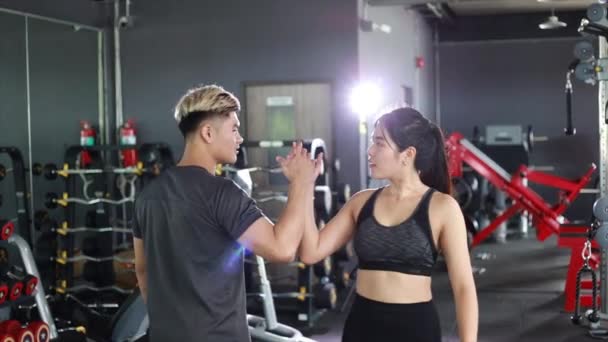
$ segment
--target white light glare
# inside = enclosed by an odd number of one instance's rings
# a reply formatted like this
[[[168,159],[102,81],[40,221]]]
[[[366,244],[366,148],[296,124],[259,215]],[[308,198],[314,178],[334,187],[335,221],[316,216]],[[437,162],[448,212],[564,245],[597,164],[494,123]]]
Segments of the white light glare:
[[[384,24],[379,24],[373,23],[373,25],[372,26],[374,31],[379,31],[388,34],[390,34],[392,30],[390,25]]]
[[[352,90],[350,98],[350,103],[352,111],[358,115],[363,120],[369,116],[375,114],[379,109],[381,102],[381,97],[382,99],[380,88],[376,84],[370,83],[361,83]]]

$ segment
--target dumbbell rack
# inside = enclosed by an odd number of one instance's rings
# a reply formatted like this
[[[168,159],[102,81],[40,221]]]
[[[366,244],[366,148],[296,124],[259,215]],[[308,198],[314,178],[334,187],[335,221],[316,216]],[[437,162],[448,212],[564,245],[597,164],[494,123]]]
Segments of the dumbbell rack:
[[[40,277],[29,243],[17,234],[13,234],[7,240],[8,244],[15,246],[18,249],[26,274],[30,275],[32,285],[28,285],[29,281],[24,285],[29,288],[20,298],[13,302],[5,302],[5,304],[21,304],[29,300],[33,295],[35,300],[36,306],[41,322],[35,324],[34,330],[46,327],[46,332],[34,332],[32,336],[43,334],[52,340],[59,337],[57,329],[46,298],[44,287],[37,282]],[[15,329],[20,330],[20,323],[15,323],[15,321],[9,321],[9,323],[18,325]],[[12,292],[12,286],[10,291]]]
[[[288,299],[290,304],[295,300],[295,307],[290,306],[288,311],[293,312],[294,307],[298,322],[305,324],[309,328],[314,327],[315,323],[330,309],[334,309],[337,296],[335,293],[335,286],[327,277],[322,281],[314,282],[315,276],[312,267],[299,262],[295,262],[291,264],[298,268],[297,284],[295,290],[288,291],[285,286],[279,287],[279,291],[273,291],[272,297],[282,304]],[[253,297],[264,296],[264,293],[250,292],[246,296]],[[279,312],[282,309],[286,309],[286,305],[278,305],[277,308]],[[324,307],[319,309],[319,299]],[[291,285],[288,289],[294,289]]]
[[[255,258],[260,279],[260,295],[263,301],[263,306],[264,318],[248,314],[247,319],[250,333],[253,338],[262,341],[266,340],[290,342],[304,342],[313,341],[303,336],[298,330],[280,323],[277,320],[272,290],[266,274],[265,263],[262,257],[256,256]]]
[[[99,198],[87,201],[74,198],[65,200],[86,205],[94,205],[96,210],[87,212],[87,227],[73,229],[74,223],[78,221],[77,205],[64,205],[64,215],[65,220],[62,225],[53,227],[55,234],[56,244],[54,289],[56,293],[65,294],[69,292],[92,291],[101,293],[110,291],[121,294],[129,294],[132,290],[120,288],[110,284],[115,278],[113,260],[119,260],[114,256],[115,246],[114,232],[123,233],[123,244],[129,244],[131,240],[124,237],[132,231],[127,228],[114,228],[114,223],[121,221],[123,226],[128,226],[132,210],[123,210],[123,216],[119,219],[110,220],[108,212],[116,209],[109,204],[123,204],[134,201],[134,195],[119,201],[107,200],[104,196],[109,196],[108,185],[114,180],[112,176],[118,170],[105,165],[102,155],[110,155],[107,153],[133,148],[129,146],[81,146],[77,145],[67,148],[65,155],[65,166],[68,171],[64,172],[66,194],[76,194],[78,189],[77,177],[68,172],[76,170],[93,177],[94,191]],[[128,173],[137,178],[137,184],[134,188],[142,187],[166,167],[173,165],[173,158],[169,147],[162,143],[151,143],[142,145],[139,149],[139,154],[143,162],[130,172],[125,171],[120,173]],[[82,285],[75,286],[74,265],[73,261],[81,259],[87,260],[84,267],[89,263],[95,263],[95,270],[102,270],[105,278],[93,281],[96,286]],[[90,242],[89,247],[93,246],[95,250],[95,255],[77,256],[76,239],[77,233],[88,233],[89,238],[84,240]],[[84,169],[77,169],[79,157],[85,151],[90,155],[91,163]],[[58,174],[65,170],[55,170],[51,173]],[[58,204],[61,198],[56,198],[52,201]]]
[[[297,304],[296,308],[298,321],[305,323],[309,327],[313,327],[316,321],[325,313],[327,309],[317,309],[315,302],[315,293],[325,290],[331,292],[329,302],[335,303],[335,286],[328,281],[330,273],[324,278],[325,284],[315,284],[315,273],[319,277],[322,265],[309,266],[298,262],[294,263],[298,269],[296,292],[276,292],[272,295],[277,299],[282,298],[297,299]],[[315,183],[314,205],[317,222],[321,220],[327,222],[331,215],[335,213],[332,209],[334,203],[328,168],[325,142],[319,138],[303,141],[303,147],[311,152],[311,158],[316,158],[320,153],[324,154],[324,163],[325,167],[322,173],[317,179]],[[248,169],[247,148],[259,148],[263,149],[289,147],[296,140],[282,140],[280,141],[246,141],[242,143],[235,167],[235,172],[230,172],[228,176],[233,178],[235,182],[245,189],[250,191],[253,187],[250,176],[247,175],[248,180],[234,179],[244,176],[238,170]],[[250,171],[267,171],[274,174],[273,169],[263,168],[249,168]],[[285,197],[281,195],[272,197]],[[332,259],[328,258],[330,264]]]
[[[8,154],[11,160],[16,202],[16,209],[17,217],[13,219],[0,219],[0,263],[2,287],[0,298],[0,312],[2,312],[2,319],[7,319],[0,323],[0,336],[5,335],[13,337],[20,336],[29,336],[33,341],[40,336],[53,339],[58,337],[58,333],[46,299],[44,288],[39,283],[40,276],[31,249],[31,231],[29,215],[29,208],[27,201],[29,195],[26,184],[26,170],[21,152],[15,147],[0,147],[0,153]],[[29,322],[27,327],[23,327],[21,322],[14,320],[7,320],[14,316],[16,306],[29,304],[34,299],[39,317],[43,321]],[[9,255],[9,246],[14,246],[18,252],[23,268],[10,264],[12,258]],[[3,168],[1,181],[9,171]]]
[[[278,311],[288,311],[293,312],[294,309],[299,322],[304,324],[311,329],[327,310],[335,307],[336,296],[335,293],[336,289],[334,284],[329,281],[331,274],[322,277],[320,273],[323,266],[318,264],[311,266],[305,264],[301,262],[293,262],[288,265],[297,268],[297,280],[295,285],[283,286],[275,285],[275,290],[271,295],[281,304],[285,304],[289,301],[289,309],[284,305],[278,305]],[[246,273],[250,274],[254,271],[249,267],[253,262],[246,259]],[[254,297],[263,296],[263,293],[253,292],[248,292],[247,297]],[[261,262],[261,258],[257,257],[257,262]],[[316,277],[319,281],[315,282]],[[253,277],[249,278],[250,282]],[[295,300],[295,306],[293,304]]]
[[[54,290],[59,294],[65,294],[72,291],[75,285],[74,272],[74,263],[70,262],[63,262],[60,260],[68,260],[76,256],[76,236],[73,234],[56,234],[56,241],[57,251],[55,259],[56,275]],[[77,169],[79,164],[79,156],[85,151],[91,155],[91,162],[88,168],[104,168],[102,153],[105,149],[95,146],[86,149],[81,146],[73,146],[68,148],[65,154],[65,164],[70,168]],[[69,205],[64,207],[64,222],[61,228],[66,228],[75,226],[77,219],[77,209],[75,205]],[[95,192],[106,194],[107,190],[105,186],[107,180],[105,174],[92,175]],[[112,238],[111,234],[105,234],[96,239],[100,247],[99,249],[106,253],[111,253],[112,247]],[[73,194],[77,194],[77,177],[67,177],[65,180],[65,193]],[[106,209],[104,205],[100,203],[95,206],[95,216],[100,218],[106,216]]]
[[[18,148],[10,146],[6,147],[0,147],[0,154],[8,154],[12,162],[12,169],[16,199],[17,219],[17,225],[18,233],[32,246],[32,234],[29,222],[30,221],[29,212],[29,208],[27,201],[29,195],[27,190],[26,181],[26,170],[21,152]]]
[[[329,266],[322,264],[326,261],[322,261],[314,265],[307,265],[301,262],[294,262],[290,265],[297,267],[297,282],[295,286],[295,292],[293,286],[285,287],[276,286],[281,291],[274,291],[273,296],[279,302],[284,304],[286,299],[290,301],[290,310],[292,301],[295,300],[295,312],[298,320],[301,324],[305,324],[309,328],[313,328],[316,323],[327,311],[335,308],[337,298],[336,287],[331,280],[333,264],[332,256],[327,258]],[[320,217],[326,214],[315,212],[317,222],[321,221]],[[258,294],[254,293],[247,296],[255,296]],[[279,306],[280,310],[286,306]]]

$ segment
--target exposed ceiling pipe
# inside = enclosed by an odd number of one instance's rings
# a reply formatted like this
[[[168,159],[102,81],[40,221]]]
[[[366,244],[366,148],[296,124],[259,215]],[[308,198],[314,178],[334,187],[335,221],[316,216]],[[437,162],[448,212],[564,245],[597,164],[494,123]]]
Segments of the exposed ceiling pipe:
[[[438,18],[443,18],[443,14],[442,11],[440,11],[434,3],[426,3],[426,7]]]

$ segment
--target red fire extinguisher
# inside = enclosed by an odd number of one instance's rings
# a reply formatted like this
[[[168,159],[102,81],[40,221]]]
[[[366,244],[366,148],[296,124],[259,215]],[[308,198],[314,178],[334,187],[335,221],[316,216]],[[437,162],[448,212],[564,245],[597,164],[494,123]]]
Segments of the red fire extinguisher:
[[[80,122],[81,129],[80,134],[80,145],[85,147],[95,146],[96,134],[95,130],[89,122],[85,120]],[[86,150],[81,152],[80,159],[80,168],[87,168],[91,164],[92,160],[90,152]]]
[[[131,146],[134,148],[124,149],[121,150],[121,156],[123,167],[135,167],[137,164],[137,151],[135,147],[137,142],[136,133],[133,120],[129,119],[121,126],[119,134],[120,138],[120,146]]]

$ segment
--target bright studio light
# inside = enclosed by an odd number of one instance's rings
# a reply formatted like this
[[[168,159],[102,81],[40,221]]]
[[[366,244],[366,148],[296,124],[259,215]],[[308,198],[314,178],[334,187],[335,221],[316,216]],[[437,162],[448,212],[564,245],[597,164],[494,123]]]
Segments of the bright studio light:
[[[350,100],[351,108],[353,112],[359,115],[360,119],[364,119],[376,113],[381,103],[381,93],[380,89],[376,84],[370,83],[362,83],[354,88],[351,93]]]
[[[386,24],[375,24],[375,22],[372,26],[374,30],[375,31],[384,32],[382,33],[390,34],[392,30],[391,26],[390,26]]]

